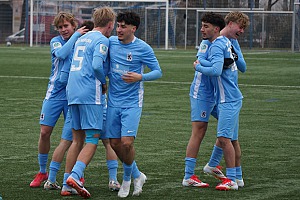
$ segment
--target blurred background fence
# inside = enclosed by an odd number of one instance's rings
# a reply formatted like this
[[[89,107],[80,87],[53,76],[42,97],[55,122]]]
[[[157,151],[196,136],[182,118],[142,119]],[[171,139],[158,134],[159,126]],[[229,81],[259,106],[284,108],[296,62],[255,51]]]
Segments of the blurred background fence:
[[[141,24],[136,35],[144,40],[154,48],[164,48],[168,49],[183,48],[195,48],[201,40],[201,16],[204,12],[213,11],[221,14],[225,16],[228,12],[235,10],[241,11],[248,15],[250,19],[250,25],[239,39],[242,48],[257,49],[299,51],[300,29],[299,21],[300,19],[299,0],[284,0],[280,1],[260,0],[250,0],[246,1],[238,0],[134,0],[130,1],[116,0],[107,1],[97,0],[83,1],[73,0],[69,1],[47,0],[0,0],[0,43],[5,44],[9,41],[12,45],[15,43],[20,43],[38,45],[48,45],[51,38],[57,34],[52,24],[54,16],[60,11],[65,11],[73,13],[78,20],[79,24],[86,20],[91,20],[93,9],[102,6],[111,6],[118,12],[126,10],[133,10],[140,14],[141,18]],[[8,35],[16,34],[8,39]]]

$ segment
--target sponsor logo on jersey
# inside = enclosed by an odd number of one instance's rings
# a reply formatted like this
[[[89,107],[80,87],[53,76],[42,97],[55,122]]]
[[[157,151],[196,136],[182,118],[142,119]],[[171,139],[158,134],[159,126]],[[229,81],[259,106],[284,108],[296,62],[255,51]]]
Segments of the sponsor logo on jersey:
[[[205,53],[207,51],[208,47],[208,45],[206,44],[201,44],[199,50],[200,53]]]
[[[125,66],[117,64],[114,65],[113,63],[113,66],[112,71],[115,73],[122,74],[120,75],[126,74],[129,70],[129,68]]]
[[[102,44],[100,44],[100,52],[101,54],[106,55],[108,51],[108,47],[106,45]]]
[[[54,49],[62,47],[61,43],[59,42],[55,42],[54,41],[53,46]]]

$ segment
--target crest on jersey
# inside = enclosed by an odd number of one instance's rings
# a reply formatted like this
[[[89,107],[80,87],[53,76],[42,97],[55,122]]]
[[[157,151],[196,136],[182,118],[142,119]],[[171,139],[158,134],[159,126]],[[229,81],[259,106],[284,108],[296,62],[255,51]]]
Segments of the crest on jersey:
[[[131,52],[127,54],[127,61],[132,61],[132,56]]]
[[[206,44],[201,44],[199,49],[200,53],[205,53],[207,50],[208,49],[208,45]]]
[[[53,46],[54,49],[62,47],[61,43],[59,42],[55,42],[54,41]]]
[[[100,44],[100,53],[104,55],[107,54],[108,48],[106,45],[102,44]]]
[[[204,118],[206,118],[206,111],[202,111],[201,113],[201,117]]]

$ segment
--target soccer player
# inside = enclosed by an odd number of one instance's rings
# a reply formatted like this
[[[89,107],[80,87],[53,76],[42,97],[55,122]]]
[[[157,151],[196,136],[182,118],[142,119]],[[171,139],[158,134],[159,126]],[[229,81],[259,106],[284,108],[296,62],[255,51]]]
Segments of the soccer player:
[[[211,42],[213,42],[210,47],[208,53],[208,58],[207,60],[211,62],[212,66],[208,67],[201,65],[201,61],[194,61],[194,69],[206,75],[211,76],[211,80],[215,91],[218,116],[217,137],[217,142],[223,150],[226,166],[226,174],[227,178],[224,179],[222,183],[215,187],[218,190],[237,190],[238,186],[236,182],[235,155],[235,150],[231,140],[235,137],[237,137],[238,129],[238,122],[239,114],[242,104],[242,94],[239,89],[237,83],[238,72],[236,63],[234,62],[229,66],[223,69],[224,63],[224,59],[233,59],[231,48],[231,43],[228,38],[220,35],[220,30],[226,25],[222,21],[222,16],[212,13],[206,13],[202,19],[202,26],[201,30],[203,35]]]
[[[48,154],[50,150],[50,137],[54,127],[61,113],[63,113],[65,119],[68,109],[68,105],[66,95],[66,87],[70,66],[69,57],[72,56],[74,43],[80,36],[88,31],[88,30],[83,27],[75,31],[77,24],[74,16],[70,13],[60,12],[54,19],[53,23],[60,35],[54,38],[50,41],[52,66],[46,96],[43,102],[40,118],[40,135],[38,145],[38,160],[40,168],[39,173],[35,176],[34,180],[30,183],[30,187],[40,187],[41,183],[48,179],[48,174],[46,171],[46,167],[48,159]],[[68,135],[62,137],[59,151],[64,151],[70,144],[70,139]],[[60,160],[63,156],[58,153],[55,159]],[[52,187],[59,187],[54,181]]]
[[[70,112],[67,112],[65,123],[63,128],[61,140],[59,144],[54,151],[51,162],[50,162],[48,179],[44,185],[44,189],[49,190],[62,189],[59,185],[56,180],[56,175],[59,170],[64,157],[65,153],[71,145],[72,139],[72,130],[70,120]],[[111,191],[119,190],[120,186],[119,182],[117,180],[117,170],[118,166],[117,157],[115,153],[111,147],[108,139],[104,137],[102,133],[100,137],[101,138],[106,150],[107,165],[109,173],[109,182],[108,186]],[[77,191],[71,188],[64,184],[61,193],[62,196],[68,196],[73,194],[77,194]],[[89,31],[90,31],[94,28],[94,24],[91,20],[87,20],[82,23],[80,28],[83,27]],[[106,106],[107,108],[106,99],[106,94],[101,97],[103,98],[104,114],[104,119],[106,119],[105,114],[106,116]],[[65,62],[70,66],[72,62]],[[81,179],[83,183],[85,179]],[[67,78],[66,81],[67,83]]]
[[[76,162],[69,176],[66,181],[66,183],[77,191],[79,195],[85,198],[89,198],[91,195],[83,185],[80,180],[86,167],[90,162],[96,150],[103,125],[103,107],[101,99],[102,94],[105,94],[107,89],[106,81],[103,66],[107,59],[109,43],[108,37],[109,37],[114,27],[116,13],[110,7],[102,7],[95,10],[93,14],[94,24],[95,28],[91,31],[79,38],[75,44],[74,53],[67,86],[67,94],[70,113],[73,136],[73,141],[67,154],[66,165],[71,166]],[[85,146],[82,149],[80,148],[86,142]]]
[[[234,11],[227,14],[225,18],[225,22],[226,24],[225,28],[221,30],[220,34],[228,38],[231,42],[233,51],[235,55],[234,59],[239,70],[244,73],[246,70],[246,63],[243,56],[240,46],[237,39],[240,35],[244,33],[244,31],[249,25],[249,20],[248,16],[241,12],[237,11]],[[219,169],[217,168],[222,158],[223,152],[220,144],[216,143],[214,146],[213,151],[211,157],[209,161],[203,169],[204,172],[212,175],[218,178],[220,177]],[[242,177],[241,158],[241,151],[237,135],[231,141],[234,147],[235,151],[235,159],[236,177],[236,181],[239,187],[244,187],[244,181]]]
[[[201,143],[205,135],[207,128],[210,115],[215,105],[214,89],[209,76],[201,73],[202,72],[195,71],[194,78],[190,88],[191,119],[192,123],[192,133],[190,138],[186,149],[185,166],[185,174],[182,183],[183,186],[199,187],[202,188],[209,187],[209,184],[201,181],[195,174],[195,170],[197,158]],[[208,54],[208,50],[211,44],[207,37],[205,31],[208,29],[201,28],[203,39],[200,45],[200,47],[197,53],[197,57],[198,61],[201,61],[201,64],[208,67],[211,66],[211,63],[206,61]],[[222,178],[226,178],[220,170],[219,177]],[[220,20],[219,24],[223,21],[225,27],[225,21],[220,18],[216,18],[216,20]]]
[[[137,135],[138,128],[142,110],[144,89],[143,82],[158,79],[163,75],[157,59],[152,48],[146,43],[139,38],[135,37],[135,33],[139,26],[140,22],[140,18],[135,12],[120,12],[117,17],[117,26],[116,28],[117,36],[110,37],[110,46],[109,50],[110,60],[110,70],[108,74],[109,80],[108,100],[107,119],[107,133],[110,139],[111,145],[118,157],[122,161],[124,171],[122,184],[118,194],[119,197],[128,197],[131,183],[131,176],[133,176],[134,190],[132,195],[137,196],[142,193],[142,188],[147,178],[145,174],[139,171],[134,158],[135,156],[134,141]],[[149,68],[151,72],[144,73],[145,65]]]

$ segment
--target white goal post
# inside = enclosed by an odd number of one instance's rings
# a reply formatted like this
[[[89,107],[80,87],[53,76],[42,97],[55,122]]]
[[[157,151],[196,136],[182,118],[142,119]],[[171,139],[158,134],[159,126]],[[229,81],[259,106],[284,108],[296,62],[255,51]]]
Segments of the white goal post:
[[[299,44],[299,31],[300,33],[299,28],[300,28],[299,25],[299,18],[298,20],[296,24],[296,13],[298,12],[300,11],[300,2],[294,2],[294,8],[292,22],[293,26],[292,27],[292,52],[296,51],[295,50],[295,44],[296,46],[297,44],[298,50],[300,49],[299,46],[300,46]],[[296,45],[295,43],[296,39],[295,39],[296,37],[297,36],[298,36],[297,39],[298,39]],[[297,23],[298,25],[297,29],[296,30]],[[296,35],[296,32],[297,30],[298,34]],[[299,13],[298,13],[298,17],[299,17]]]
[[[240,11],[248,15],[250,20],[250,26],[246,30],[241,39],[243,38],[242,42],[247,42],[253,44],[259,44],[261,48],[265,48],[265,41],[268,39],[270,43],[280,42],[284,42],[284,44],[289,45],[283,48],[288,48],[294,51],[295,33],[294,29],[291,34],[291,29],[289,29],[290,38],[280,32],[283,29],[277,28],[279,29],[273,28],[271,32],[267,32],[266,28],[268,25],[272,25],[272,27],[276,27],[280,22],[273,19],[272,20],[269,18],[276,15],[279,16],[283,19],[288,19],[284,21],[286,27],[295,28],[295,15],[296,11],[266,11],[258,9],[249,10],[244,9],[240,9]],[[212,9],[198,9],[196,15],[196,40],[195,42],[197,47],[199,44],[199,38],[200,34],[199,32],[201,25],[200,17],[201,13],[210,12],[214,12],[219,13],[225,16],[228,13],[233,10],[217,8]],[[281,41],[283,37],[286,40]],[[259,36],[253,37],[254,34]],[[246,31],[248,37],[246,39]],[[293,16],[293,22],[291,21]],[[250,49],[253,47],[250,45]],[[276,35],[276,40],[274,39]]]
[[[138,2],[153,3],[157,3],[155,2],[161,3],[165,3],[166,14],[165,17],[165,48],[167,51],[168,47],[168,33],[169,35],[168,30],[169,12],[169,0],[105,0],[107,1],[101,0],[89,0],[87,1],[96,2]],[[36,0],[30,0],[30,35],[29,33],[30,41],[30,47],[34,46],[33,45],[33,26],[34,6],[33,8],[34,2]],[[54,0],[51,2],[79,2],[83,0],[81,0]]]

